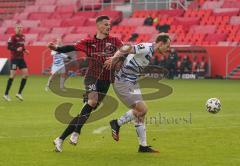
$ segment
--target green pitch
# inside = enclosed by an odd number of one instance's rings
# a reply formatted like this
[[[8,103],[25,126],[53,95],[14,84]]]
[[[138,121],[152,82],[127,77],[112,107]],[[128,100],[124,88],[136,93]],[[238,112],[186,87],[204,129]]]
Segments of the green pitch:
[[[221,166],[240,165],[240,111],[239,107],[240,95],[240,81],[212,80],[166,80],[162,81],[173,88],[173,93],[169,96],[155,101],[147,102],[149,109],[148,116],[147,132],[148,144],[160,150],[160,154],[141,154],[137,153],[138,144],[135,129],[133,124],[128,124],[122,127],[120,133],[120,142],[113,142],[108,125],[109,120],[116,118],[123,114],[128,109],[121,104],[118,110],[109,116],[95,122],[86,125],[83,129],[79,140],[79,144],[75,147],[69,144],[67,139],[64,144],[64,148],[62,153],[54,153],[52,141],[62,132],[66,125],[62,124],[55,119],[54,112],[55,108],[60,104],[64,102],[70,102],[74,104],[71,114],[76,115],[82,106],[82,99],[64,98],[56,95],[51,92],[45,92],[44,87],[48,77],[43,77],[31,76],[24,91],[24,102],[20,102],[14,97],[18,89],[20,81],[19,77],[15,79],[10,94],[12,101],[8,103],[0,99],[0,166],[56,166],[95,165],[99,166],[114,165],[124,166],[128,165],[147,166],[145,165],[168,166],[207,166],[212,165]],[[222,109],[219,113],[214,115],[205,111],[205,103],[207,99],[212,97],[218,97],[221,101],[222,105]],[[71,78],[66,85],[77,88],[82,86],[80,78]],[[6,86],[7,77],[0,76],[0,91],[2,95]],[[109,94],[115,96],[112,89]]]

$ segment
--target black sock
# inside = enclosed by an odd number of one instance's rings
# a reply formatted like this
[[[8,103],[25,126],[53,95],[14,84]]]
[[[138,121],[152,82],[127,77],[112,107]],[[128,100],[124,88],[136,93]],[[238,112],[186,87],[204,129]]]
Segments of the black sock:
[[[70,122],[68,126],[65,130],[60,137],[60,139],[65,140],[74,130],[76,126],[78,120],[78,116],[74,118],[73,118],[71,122]]]
[[[80,134],[81,129],[86,122],[90,116],[91,113],[93,109],[93,107],[88,104],[86,104],[82,109],[82,110],[79,117],[77,124],[74,130],[74,132],[76,132]]]
[[[10,89],[13,81],[13,78],[9,78],[7,84],[6,90],[5,91],[5,95],[8,95]]]
[[[23,89],[24,89],[27,79],[25,78],[24,77],[21,81],[20,87],[18,93],[19,94],[21,94]]]
[[[90,105],[86,104],[82,109],[81,113],[77,117],[73,118],[71,122],[70,122],[68,126],[65,130],[60,137],[60,139],[64,140],[74,131],[79,133],[80,135],[80,131],[83,125],[86,121],[90,115],[91,112],[93,108]]]

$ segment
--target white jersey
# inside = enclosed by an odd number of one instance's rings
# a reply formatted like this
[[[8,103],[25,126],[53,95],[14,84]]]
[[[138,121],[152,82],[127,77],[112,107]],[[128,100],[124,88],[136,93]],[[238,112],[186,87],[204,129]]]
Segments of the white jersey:
[[[51,51],[51,55],[53,56],[53,64],[51,65],[58,67],[64,66],[64,58],[65,58],[69,57],[67,55],[63,53],[59,53],[55,51]]]
[[[129,54],[124,62],[123,66],[122,67],[116,75],[116,78],[120,80],[125,81],[136,82],[139,77],[143,71],[146,66],[148,66],[153,56],[153,44],[151,43],[141,43],[137,45],[134,45],[135,53],[137,54]]]
[[[65,69],[64,58],[65,58],[69,57],[67,55],[63,53],[59,53],[55,51],[52,51],[51,54],[53,57],[53,61],[51,71],[52,74],[57,73],[55,72],[61,73],[65,73]]]

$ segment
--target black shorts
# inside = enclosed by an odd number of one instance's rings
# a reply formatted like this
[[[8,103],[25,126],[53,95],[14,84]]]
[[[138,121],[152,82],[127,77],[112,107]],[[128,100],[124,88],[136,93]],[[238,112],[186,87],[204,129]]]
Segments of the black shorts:
[[[109,89],[111,83],[110,82],[110,81],[101,80],[97,80],[91,77],[86,77],[84,81],[85,87],[86,92],[83,97],[84,97],[84,100],[82,101],[87,102],[88,100],[88,93],[92,92],[93,91],[98,92],[98,103],[99,103],[103,100],[107,93]]]
[[[17,68],[22,69],[27,68],[27,67],[26,63],[24,59],[13,59],[9,62],[11,62],[10,70],[17,70]]]

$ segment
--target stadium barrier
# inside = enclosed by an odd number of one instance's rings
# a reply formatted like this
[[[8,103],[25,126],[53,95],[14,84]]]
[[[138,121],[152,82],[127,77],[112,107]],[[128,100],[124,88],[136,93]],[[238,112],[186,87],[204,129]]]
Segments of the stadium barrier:
[[[238,55],[240,51],[240,47],[222,46],[208,46],[204,47],[200,47],[205,49],[205,54],[207,54],[210,59],[210,65],[211,77],[221,76],[225,78],[226,74],[232,70],[240,64],[240,58],[235,59],[235,60],[236,61],[226,68],[227,64],[226,63],[226,58],[230,56],[229,54],[234,57],[235,56],[239,56]],[[44,62],[42,57],[45,56],[49,56],[50,58],[50,51],[44,46],[28,46],[27,48],[30,52],[30,56],[25,56],[26,61],[29,67],[30,74],[35,74],[37,75],[42,74],[43,68],[43,67],[50,66],[51,62],[49,62],[43,66]],[[0,45],[0,58],[9,58],[10,54],[9,49],[8,51],[6,47]],[[197,51],[193,52],[192,50],[195,50],[196,46],[189,46],[189,53],[194,53],[194,55],[200,56],[204,55],[202,51]],[[186,52],[181,53],[180,51],[180,55],[186,55]],[[178,50],[181,50],[181,47],[178,46]],[[183,48],[186,49],[186,47],[182,47]]]

